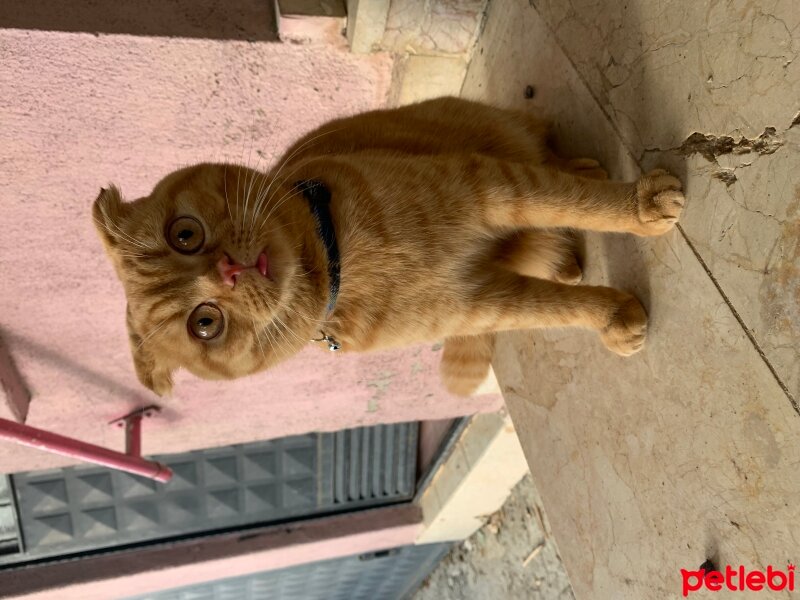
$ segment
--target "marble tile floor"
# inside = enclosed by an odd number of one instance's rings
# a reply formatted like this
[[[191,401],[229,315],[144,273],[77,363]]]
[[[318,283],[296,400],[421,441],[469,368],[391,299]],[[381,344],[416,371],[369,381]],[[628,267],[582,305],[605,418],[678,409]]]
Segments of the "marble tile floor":
[[[800,60],[800,12],[792,1],[717,1],[507,0],[492,2],[461,95],[549,115],[554,119],[560,148],[565,155],[597,157],[614,178],[631,179],[654,167],[666,167],[683,180],[688,202],[678,229],[660,238],[591,234],[586,237],[586,281],[624,288],[640,296],[651,317],[646,349],[626,360],[607,352],[593,333],[573,331],[523,332],[502,336],[495,368],[577,598],[682,598],[681,569],[696,569],[705,561],[750,569],[783,568],[800,559],[800,360]]]

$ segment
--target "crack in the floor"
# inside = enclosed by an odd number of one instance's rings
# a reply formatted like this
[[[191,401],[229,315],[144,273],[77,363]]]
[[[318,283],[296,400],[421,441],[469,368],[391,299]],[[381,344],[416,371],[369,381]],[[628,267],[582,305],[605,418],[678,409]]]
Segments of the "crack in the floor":
[[[786,143],[781,134],[800,124],[800,110],[785,129],[779,134],[776,128],[771,126],[765,128],[761,134],[753,138],[741,136],[737,142],[733,136],[725,135],[704,134],[699,132],[694,132],[686,138],[681,145],[668,148],[654,147],[643,148],[637,159],[639,163],[643,162],[645,156],[654,153],[676,153],[687,157],[697,153],[702,155],[709,163],[718,164],[717,157],[729,154],[741,155],[754,152],[760,155],[767,155],[775,153]],[[619,133],[613,121],[611,126]],[[746,163],[738,167],[748,166],[753,163]],[[604,114],[610,119],[607,112],[601,108]],[[724,177],[716,177],[725,181]],[[627,141],[621,138],[627,146]],[[599,101],[592,95],[596,102]]]
[[[731,222],[721,233],[718,239],[718,242],[722,242],[722,241],[728,233],[733,227],[735,223],[736,222]]]
[[[712,177],[721,181],[728,187],[737,181],[737,178],[735,174],[735,169],[731,168],[723,168],[712,173]]]
[[[753,152],[763,155],[773,154],[784,144],[784,140],[777,134],[776,127],[766,127],[763,133],[752,139],[743,136],[736,142],[733,137],[725,135],[719,136],[697,132],[692,133],[682,145],[672,150],[684,156],[690,156],[697,152],[710,162],[715,163],[718,156],[729,154],[743,154]]]

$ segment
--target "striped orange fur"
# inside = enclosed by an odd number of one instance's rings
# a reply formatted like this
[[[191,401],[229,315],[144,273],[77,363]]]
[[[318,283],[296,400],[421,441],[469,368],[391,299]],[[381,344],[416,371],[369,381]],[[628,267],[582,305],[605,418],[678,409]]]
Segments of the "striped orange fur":
[[[573,326],[594,329],[608,348],[624,356],[638,351],[644,343],[647,319],[640,302],[630,294],[607,287],[576,285],[581,279],[576,229],[659,235],[671,230],[683,207],[680,181],[663,171],[653,171],[633,183],[609,182],[595,160],[563,160],[547,150],[545,123],[528,115],[452,98],[444,98],[397,109],[371,112],[331,122],[300,139],[269,172],[263,173],[235,164],[202,164],[176,171],[159,182],[149,196],[126,203],[115,186],[101,192],[92,209],[98,231],[129,300],[127,320],[135,367],[142,384],[161,395],[170,392],[172,371],[183,367],[203,378],[235,378],[266,369],[295,354],[321,331],[337,340],[345,351],[368,351],[444,339],[442,375],[451,392],[471,393],[488,372],[496,330]],[[341,259],[341,287],[334,311],[328,315],[329,286],[326,251],[309,208],[295,185],[299,181],[318,181],[328,189]],[[228,262],[244,266],[233,284],[221,270]],[[176,243],[203,239],[200,247],[176,251]]]

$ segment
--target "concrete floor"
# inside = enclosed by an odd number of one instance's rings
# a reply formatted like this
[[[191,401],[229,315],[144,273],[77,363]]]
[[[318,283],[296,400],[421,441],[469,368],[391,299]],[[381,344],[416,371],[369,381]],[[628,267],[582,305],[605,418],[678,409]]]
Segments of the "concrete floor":
[[[695,1],[647,2],[506,0],[490,3],[487,20],[467,74],[461,95],[548,114],[556,120],[558,138],[565,155],[598,157],[614,178],[631,179],[654,166],[668,167],[684,181],[688,203],[679,229],[657,240],[594,234],[587,235],[587,282],[611,284],[638,294],[652,318],[645,351],[627,360],[608,353],[593,334],[575,331],[518,333],[502,336],[495,368],[577,598],[681,598],[681,569],[696,569],[709,557],[720,567],[783,568],[798,559],[800,466],[800,342],[800,60],[800,13],[793,2]],[[534,98],[524,98],[527,85],[533,86]]]

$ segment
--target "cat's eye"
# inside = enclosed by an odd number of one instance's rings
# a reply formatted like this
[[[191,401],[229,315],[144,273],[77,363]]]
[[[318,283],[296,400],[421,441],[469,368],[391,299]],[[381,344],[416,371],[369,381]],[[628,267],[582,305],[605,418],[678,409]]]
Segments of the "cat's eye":
[[[224,318],[220,309],[213,304],[205,303],[196,307],[192,312],[188,320],[187,325],[190,332],[193,336],[201,340],[210,340],[218,336],[224,330]]]
[[[170,224],[167,231],[167,240],[171,247],[177,251],[184,254],[192,254],[198,252],[203,246],[205,239],[204,229],[199,221],[193,217],[184,216],[174,219]]]

